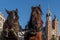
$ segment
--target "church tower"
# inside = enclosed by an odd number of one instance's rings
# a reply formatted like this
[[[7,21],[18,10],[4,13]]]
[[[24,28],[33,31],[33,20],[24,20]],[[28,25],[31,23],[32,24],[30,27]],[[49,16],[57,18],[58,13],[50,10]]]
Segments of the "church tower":
[[[52,36],[51,32],[52,30],[52,22],[50,14],[50,9],[48,9],[48,11],[46,15],[46,40],[51,40]]]
[[[58,40],[59,39],[58,34],[58,20],[55,15],[53,20],[51,20],[50,11],[50,9],[49,9],[47,14],[46,15],[46,40]]]
[[[58,20],[55,15],[54,18],[52,22],[52,39],[54,39],[59,40],[58,33]]]

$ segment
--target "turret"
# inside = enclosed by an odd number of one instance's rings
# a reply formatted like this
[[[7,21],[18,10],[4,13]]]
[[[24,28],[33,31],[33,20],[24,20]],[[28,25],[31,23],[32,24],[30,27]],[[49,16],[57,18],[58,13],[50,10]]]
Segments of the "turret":
[[[51,13],[49,8],[48,11],[46,15],[46,40],[51,40],[52,36],[51,32],[52,30],[52,22],[50,14]]]
[[[53,32],[52,30],[52,35],[54,35],[55,39],[58,40],[58,20],[56,16],[54,14],[54,18],[52,22],[52,26]]]
[[[51,14],[50,9],[48,9],[48,11],[46,15],[46,19],[47,21],[50,20],[51,22],[51,19],[50,12]]]

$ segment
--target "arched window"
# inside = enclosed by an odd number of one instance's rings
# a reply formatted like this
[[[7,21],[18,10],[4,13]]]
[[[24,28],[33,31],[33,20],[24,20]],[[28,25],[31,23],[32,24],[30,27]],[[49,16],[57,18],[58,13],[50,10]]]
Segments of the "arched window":
[[[52,36],[52,40],[56,40],[55,36],[53,34]]]

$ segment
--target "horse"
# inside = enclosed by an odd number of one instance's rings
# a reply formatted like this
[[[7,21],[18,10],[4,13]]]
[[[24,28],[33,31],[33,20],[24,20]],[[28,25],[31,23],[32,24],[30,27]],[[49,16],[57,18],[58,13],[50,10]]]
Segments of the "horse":
[[[2,40],[18,40],[18,31],[19,33],[22,29],[20,25],[19,24],[18,18],[19,19],[18,13],[18,9],[10,11],[9,12],[6,8],[6,11],[8,15],[7,19],[6,19],[4,24],[3,25],[3,30],[1,34],[2,34]]]
[[[38,7],[32,7],[32,11],[30,19],[26,27],[28,31],[29,29],[30,31],[25,33],[26,35],[25,40],[42,40],[42,26],[43,22],[41,16],[42,16],[42,12],[40,6],[36,6]]]

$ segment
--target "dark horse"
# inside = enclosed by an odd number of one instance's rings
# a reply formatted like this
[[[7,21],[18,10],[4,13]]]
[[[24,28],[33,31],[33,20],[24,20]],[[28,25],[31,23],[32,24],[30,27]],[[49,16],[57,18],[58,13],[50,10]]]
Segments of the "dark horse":
[[[21,26],[20,26],[18,21],[19,17],[18,14],[18,10],[17,9],[15,10],[10,11],[6,10],[6,11],[8,15],[8,16],[3,26],[2,36],[2,40],[18,40],[18,32],[22,31],[21,30]]]

